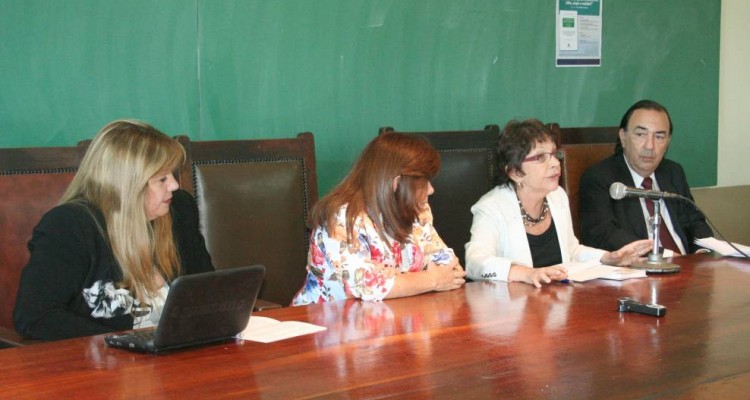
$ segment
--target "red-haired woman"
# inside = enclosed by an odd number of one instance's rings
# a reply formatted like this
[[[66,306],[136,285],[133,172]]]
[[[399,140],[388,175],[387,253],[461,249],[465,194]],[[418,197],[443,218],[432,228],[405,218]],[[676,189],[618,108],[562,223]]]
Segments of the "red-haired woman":
[[[298,305],[350,298],[372,301],[420,294],[425,292],[451,290],[463,286],[465,274],[452,250],[446,246],[433,228],[431,211],[427,202],[428,196],[434,192],[429,180],[438,172],[440,161],[438,153],[424,138],[416,135],[393,133],[385,133],[377,137],[366,146],[353,168],[343,181],[318,203],[313,210],[314,230],[312,234],[307,267],[308,275],[304,285],[293,300],[293,305]]]

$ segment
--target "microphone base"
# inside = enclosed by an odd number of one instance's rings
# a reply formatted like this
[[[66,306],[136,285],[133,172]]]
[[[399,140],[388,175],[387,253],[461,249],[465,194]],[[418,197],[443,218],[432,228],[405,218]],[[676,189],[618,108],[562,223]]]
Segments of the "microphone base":
[[[656,274],[661,274],[676,273],[680,271],[680,266],[669,262],[660,254],[650,254],[647,260],[641,263],[632,265],[630,268],[641,270],[645,270],[647,273]]]

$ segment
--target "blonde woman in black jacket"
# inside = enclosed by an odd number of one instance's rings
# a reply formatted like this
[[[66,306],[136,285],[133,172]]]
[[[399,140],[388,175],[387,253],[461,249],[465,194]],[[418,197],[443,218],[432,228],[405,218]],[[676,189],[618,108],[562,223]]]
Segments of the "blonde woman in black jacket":
[[[34,230],[29,246],[30,260],[22,274],[14,314],[15,325],[18,332],[26,337],[53,340],[156,325],[169,289],[169,283],[179,275],[208,271],[213,269],[199,226],[196,204],[189,194],[180,190],[173,173],[184,160],[184,152],[180,144],[149,125],[139,121],[119,120],[106,125],[93,140],[75,177],[57,207],[46,213]]]

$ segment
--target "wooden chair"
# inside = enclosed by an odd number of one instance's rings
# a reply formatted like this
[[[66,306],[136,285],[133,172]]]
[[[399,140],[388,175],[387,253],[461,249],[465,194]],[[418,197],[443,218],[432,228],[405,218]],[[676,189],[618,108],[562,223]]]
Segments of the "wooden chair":
[[[471,206],[477,202],[479,198],[495,186],[497,175],[497,162],[496,147],[499,131],[498,125],[487,125],[484,130],[470,131],[404,132],[424,136],[439,152],[441,159],[441,166],[437,176],[431,182],[435,190],[429,201],[433,214],[435,228],[447,245],[453,249],[463,265],[465,265],[465,245],[470,239],[470,232],[472,221]],[[396,131],[391,127],[382,127],[379,133]]]
[[[581,175],[590,167],[613,154],[619,138],[619,127],[611,127],[560,128],[558,124],[552,123],[550,127],[559,141],[559,145],[564,154],[562,166],[561,184],[568,195],[575,234],[580,238],[579,210],[581,206],[579,189]]]
[[[177,138],[187,151],[188,167],[180,171],[182,188],[193,194],[197,200],[202,230],[215,268],[221,269],[253,264],[263,264],[266,268],[265,281],[260,293],[261,299],[287,306],[306,278],[306,267],[310,231],[307,224],[311,209],[317,200],[317,181],[313,135],[307,131],[292,139],[236,140],[216,141],[191,141],[186,135]]]
[[[570,127],[562,128],[556,123],[550,123],[549,125],[552,130],[560,140],[559,145],[572,144],[609,144],[619,142],[619,127],[615,126],[603,127]]]
[[[0,149],[0,227],[3,239],[0,244],[0,347],[14,346],[30,342],[17,335],[13,327],[13,311],[21,273],[30,258],[27,243],[31,237],[33,229],[44,213],[56,205],[75,174],[86,146]]]

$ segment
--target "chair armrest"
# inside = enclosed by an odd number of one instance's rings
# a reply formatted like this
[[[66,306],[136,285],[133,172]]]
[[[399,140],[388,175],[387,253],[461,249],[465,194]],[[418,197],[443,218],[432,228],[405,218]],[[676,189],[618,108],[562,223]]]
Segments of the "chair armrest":
[[[254,311],[260,311],[268,309],[272,309],[281,308],[283,307],[279,304],[264,300],[260,299],[257,299],[254,306]]]
[[[5,348],[17,347],[37,343],[44,342],[40,340],[28,339],[18,334],[15,330],[4,327],[0,327],[0,349]]]

